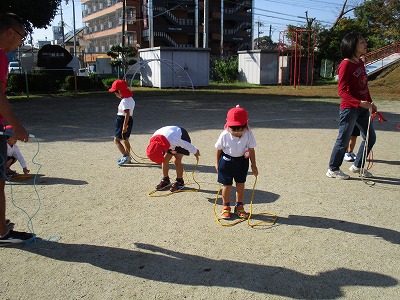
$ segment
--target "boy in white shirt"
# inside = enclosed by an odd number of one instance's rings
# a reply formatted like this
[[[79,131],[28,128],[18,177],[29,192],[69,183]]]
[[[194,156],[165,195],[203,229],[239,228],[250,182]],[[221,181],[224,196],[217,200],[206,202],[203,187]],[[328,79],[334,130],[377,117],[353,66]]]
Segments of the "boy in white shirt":
[[[109,91],[114,93],[116,97],[120,98],[121,100],[118,107],[116,123],[115,127],[116,127],[114,139],[114,142],[121,153],[124,157],[119,158],[117,162],[119,166],[130,163],[131,162],[131,158],[129,153],[131,148],[130,144],[129,139],[132,129],[133,123],[133,119],[132,117],[135,106],[135,102],[133,98],[133,92],[129,89],[125,80],[115,80],[112,85]],[[125,145],[122,145],[121,141],[122,139]]]
[[[256,165],[255,152],[256,141],[253,134],[248,125],[248,111],[238,106],[229,110],[227,114],[226,124],[215,145],[216,150],[216,169],[218,173],[218,182],[223,185],[222,192],[223,207],[221,217],[223,219],[230,219],[230,211],[231,213],[230,201],[233,179],[236,183],[236,194],[235,213],[241,218],[245,218],[249,215],[245,212],[243,203],[244,195],[244,189],[250,161],[253,174],[258,177],[258,170]]]

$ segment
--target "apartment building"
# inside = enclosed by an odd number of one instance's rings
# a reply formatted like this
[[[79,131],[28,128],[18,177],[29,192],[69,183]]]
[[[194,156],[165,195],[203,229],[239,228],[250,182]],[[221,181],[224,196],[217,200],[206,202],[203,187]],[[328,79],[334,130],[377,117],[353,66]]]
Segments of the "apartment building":
[[[158,47],[162,46],[183,48],[198,47],[210,48],[213,55],[218,55],[229,52],[234,53],[239,50],[252,49],[252,26],[253,22],[252,9],[254,0],[180,0],[173,1],[163,0],[81,0],[84,28],[83,34],[86,46],[85,53],[85,62],[93,62],[98,57],[105,57],[112,45],[130,46],[139,48]]]

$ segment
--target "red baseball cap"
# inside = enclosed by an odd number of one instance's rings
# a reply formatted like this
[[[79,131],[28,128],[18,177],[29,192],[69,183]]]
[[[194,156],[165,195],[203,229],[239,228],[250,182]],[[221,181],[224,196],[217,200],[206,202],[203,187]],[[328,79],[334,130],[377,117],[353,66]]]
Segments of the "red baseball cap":
[[[11,125],[6,125],[4,128],[4,134],[8,136],[14,136],[13,133],[13,129]]]
[[[225,126],[231,127],[232,126],[243,126],[247,124],[248,122],[248,113],[246,109],[242,108],[238,105],[234,108],[232,108],[228,111]]]
[[[113,82],[111,87],[108,92],[112,92],[119,91],[122,97],[125,98],[132,97],[133,95],[132,91],[128,88],[127,83],[125,80],[119,79]]]
[[[170,148],[170,144],[166,137],[162,135],[154,135],[150,140],[150,142],[146,150],[146,154],[149,159],[158,164],[162,164],[164,160],[164,152],[165,152]]]

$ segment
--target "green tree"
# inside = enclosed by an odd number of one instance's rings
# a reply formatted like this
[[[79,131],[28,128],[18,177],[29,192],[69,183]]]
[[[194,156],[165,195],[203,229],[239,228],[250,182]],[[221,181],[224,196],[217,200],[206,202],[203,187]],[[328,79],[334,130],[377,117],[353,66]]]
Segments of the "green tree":
[[[363,3],[356,8],[355,7],[354,14],[357,19],[365,29],[367,33],[368,43],[375,49],[400,40],[400,1],[388,0],[368,0]]]
[[[268,36],[265,36],[261,37],[254,40],[256,46],[257,44],[258,49],[264,49],[269,50],[276,49],[277,47],[277,43],[274,43],[270,37]]]
[[[61,3],[61,0],[0,0],[0,11],[5,13],[6,12],[10,12],[16,14],[26,21],[26,30],[31,33],[33,28],[45,28],[49,26],[54,18],[57,12],[58,7]]]
[[[113,45],[110,50],[110,51],[107,52],[107,55],[114,59],[111,63],[114,66],[119,66],[123,68],[125,75],[125,73],[129,66],[135,64],[136,60],[132,58],[136,56],[138,52],[136,48],[130,47],[123,47],[119,45]]]

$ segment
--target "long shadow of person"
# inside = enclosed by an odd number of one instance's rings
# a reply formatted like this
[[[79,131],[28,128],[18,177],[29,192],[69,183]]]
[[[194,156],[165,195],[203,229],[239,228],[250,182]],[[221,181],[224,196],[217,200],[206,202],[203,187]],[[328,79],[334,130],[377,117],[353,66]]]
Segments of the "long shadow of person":
[[[279,295],[296,299],[333,299],[343,296],[341,286],[362,286],[388,287],[397,285],[397,279],[378,273],[341,268],[314,275],[304,274],[287,268],[228,260],[217,260],[195,255],[182,253],[147,244],[136,243],[134,250],[83,244],[65,244],[37,239],[36,243],[25,246],[20,249],[56,260],[79,263],[88,263],[103,269],[128,275],[155,281],[194,286],[212,286],[231,287],[266,294]]]
[[[400,232],[394,230],[383,228],[340,220],[313,216],[309,216],[289,215],[287,218],[279,217],[277,223],[280,224],[294,225],[307,227],[318,228],[330,228],[341,231],[348,232],[356,234],[369,235],[380,237],[394,244],[400,244]]]

